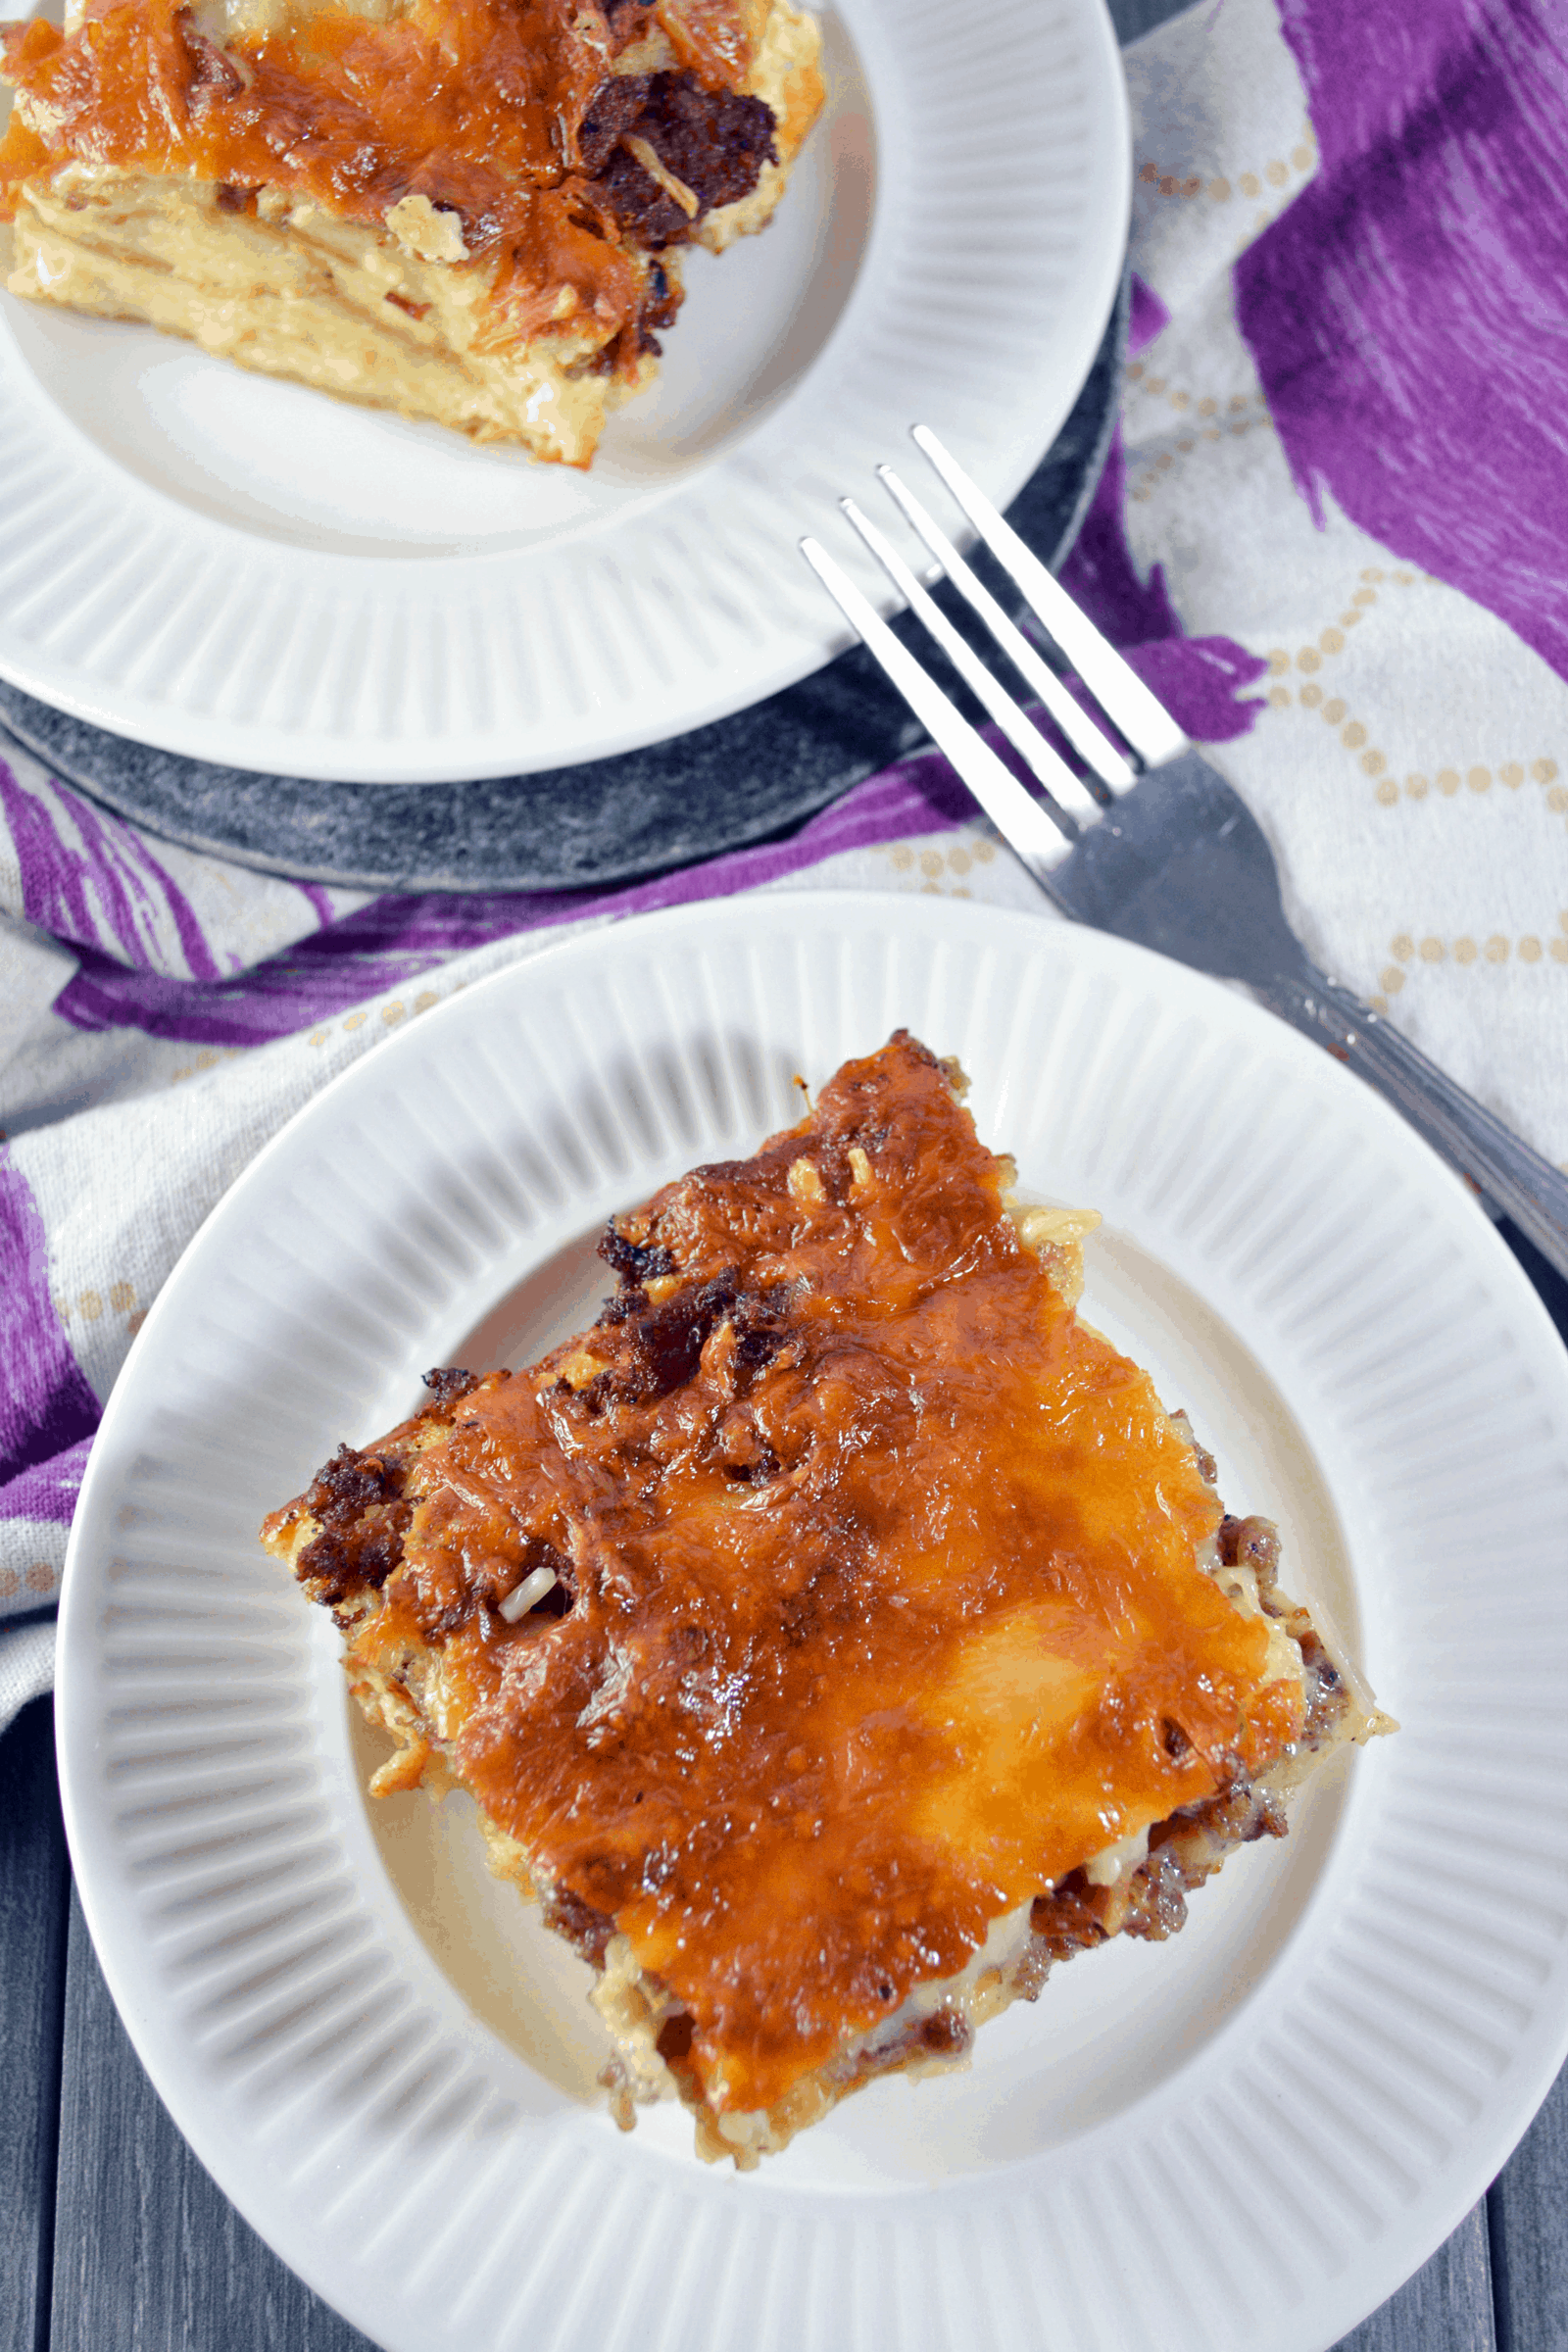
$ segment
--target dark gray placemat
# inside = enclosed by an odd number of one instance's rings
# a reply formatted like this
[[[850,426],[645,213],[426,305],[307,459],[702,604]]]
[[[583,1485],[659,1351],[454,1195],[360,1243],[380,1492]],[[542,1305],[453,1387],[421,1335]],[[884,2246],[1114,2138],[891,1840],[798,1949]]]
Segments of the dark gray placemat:
[[[329,783],[218,767],[131,742],[61,712],[0,680],[0,718],[17,740],[100,803],[162,838],[261,869],[319,882],[397,890],[559,889],[605,884],[677,866],[784,832],[911,747],[920,731],[861,649],[856,648],[800,684],[715,724],[619,758],[517,777],[416,786]],[[1065,557],[1098,481],[1113,428],[1126,330],[1125,283],[1090,375],[1053,448],[1008,512],[1017,529],[1053,565]]]

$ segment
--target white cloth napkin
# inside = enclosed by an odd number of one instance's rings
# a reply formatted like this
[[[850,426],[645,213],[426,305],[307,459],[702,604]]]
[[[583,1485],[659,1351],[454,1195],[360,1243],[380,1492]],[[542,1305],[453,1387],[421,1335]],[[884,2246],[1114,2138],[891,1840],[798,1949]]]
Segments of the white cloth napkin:
[[[1131,258],[1170,319],[1134,361],[1125,405],[1128,540],[1140,571],[1158,563],[1187,632],[1222,631],[1268,660],[1267,710],[1221,761],[1276,847],[1293,921],[1314,960],[1396,1018],[1414,1042],[1557,1164],[1568,1160],[1568,685],[1517,632],[1531,628],[1540,595],[1509,595],[1508,557],[1528,503],[1563,497],[1563,482],[1489,473],[1482,437],[1505,423],[1482,403],[1514,390],[1522,415],[1539,396],[1521,349],[1517,387],[1507,385],[1508,348],[1490,321],[1479,349],[1465,297],[1507,254],[1494,227],[1512,191],[1465,188],[1465,171],[1529,141],[1523,88],[1487,92],[1496,119],[1480,129],[1457,116],[1440,132],[1416,102],[1441,86],[1439,124],[1453,83],[1438,83],[1444,45],[1411,69],[1407,92],[1373,91],[1366,124],[1345,120],[1351,102],[1325,54],[1312,111],[1271,0],[1207,0],[1126,52],[1138,159]],[[1420,319],[1400,306],[1398,232],[1404,226],[1443,345],[1416,347]],[[1344,52],[1356,11],[1287,0],[1296,36],[1337,31]],[[1435,373],[1478,388],[1467,447],[1439,412]],[[1343,444],[1350,455],[1310,501],[1292,474]],[[1348,518],[1334,482],[1381,520],[1383,539]],[[1335,148],[1324,188],[1315,122]],[[1300,317],[1303,279],[1323,311]],[[1434,5],[1426,33],[1459,11]],[[1271,361],[1270,405],[1254,353]],[[1524,291],[1503,281],[1499,315]],[[1381,388],[1395,416],[1372,409]]]
[[[1144,287],[1119,450],[1069,575],[1194,731],[1223,743],[1220,760],[1275,842],[1295,921],[1315,959],[1399,1020],[1422,1047],[1554,1160],[1568,1159],[1568,692],[1506,595],[1488,596],[1484,549],[1450,561],[1429,514],[1418,530],[1365,489],[1382,476],[1349,466],[1343,493],[1386,532],[1348,518],[1334,486],[1338,441],[1314,441],[1343,351],[1377,362],[1376,329],[1335,277],[1344,344],[1327,335],[1308,390],[1290,342],[1313,324],[1289,273],[1321,166],[1300,73],[1268,0],[1208,0],[1127,52],[1139,169],[1131,259]],[[432,1003],[575,929],[683,898],[805,885],[937,890],[1051,911],[928,758],[865,784],[788,847],[724,858],[674,880],[567,905],[527,898],[383,902],[277,881],[142,836],[0,742],[0,1724],[51,1680],[52,1623],[73,1499],[96,1421],[149,1305],[193,1231],[257,1150],[328,1077]],[[1314,90],[1315,118],[1345,172],[1358,164],[1340,96]],[[1394,480],[1413,459],[1385,429],[1383,459]],[[1290,0],[1298,47],[1312,0]],[[1331,242],[1345,205],[1311,232]]]

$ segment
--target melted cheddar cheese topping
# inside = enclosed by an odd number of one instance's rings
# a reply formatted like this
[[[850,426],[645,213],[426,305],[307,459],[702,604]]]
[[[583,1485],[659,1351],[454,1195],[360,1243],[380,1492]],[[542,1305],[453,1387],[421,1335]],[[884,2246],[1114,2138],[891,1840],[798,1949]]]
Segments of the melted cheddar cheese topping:
[[[464,257],[492,267],[497,343],[587,325],[597,346],[637,318],[645,276],[582,168],[577,139],[593,100],[611,74],[614,46],[605,14],[576,0],[409,0],[382,22],[333,4],[288,11],[279,29],[232,30],[217,44],[184,0],[90,0],[84,21],[69,35],[41,20],[4,29],[4,72],[24,96],[0,144],[0,220],[13,216],[23,184],[67,160],[216,182],[244,194],[265,187],[315,201],[339,218],[379,225],[410,195],[453,217]],[[747,0],[663,0],[639,14],[655,24],[673,62],[709,88],[739,87],[749,65],[753,9]]]
[[[618,1225],[612,1247],[627,1286],[599,1326],[532,1370],[483,1380],[416,1467],[404,1558],[356,1647],[391,1662],[413,1641],[441,1645],[448,1739],[460,1778],[547,1879],[611,1919],[694,2020],[690,2063],[715,2111],[763,2109],[926,1982],[961,1971],[995,1922],[1091,1857],[1269,1761],[1301,1726],[1299,1683],[1271,1678],[1267,1623],[1235,1610],[1202,1565],[1219,1509],[1143,1372],[1082,1324],[1006,1214],[1006,1168],[982,1148],[940,1064],[902,1033],[880,1054],[843,1068],[806,1120],[744,1162],[696,1169]],[[544,1557],[561,1562],[570,1608],[507,1623],[498,1605]]]

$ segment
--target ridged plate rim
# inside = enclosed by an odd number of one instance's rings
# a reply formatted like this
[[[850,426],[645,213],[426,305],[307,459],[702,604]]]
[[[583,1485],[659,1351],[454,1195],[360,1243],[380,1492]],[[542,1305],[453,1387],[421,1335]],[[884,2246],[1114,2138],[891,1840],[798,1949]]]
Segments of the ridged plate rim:
[[[880,181],[863,263],[844,312],[804,375],[776,408],[692,471],[673,493],[526,549],[396,558],[286,543],[182,503],[121,466],[57,409],[23,357],[6,318],[26,307],[0,294],[0,410],[9,455],[0,493],[0,674],[33,697],[114,732],[222,766],[364,783],[448,781],[516,774],[622,753],[723,717],[796,682],[851,642],[838,614],[797,557],[798,535],[833,521],[833,501],[904,449],[912,420],[933,424],[1002,504],[1011,499],[1057,433],[1091,367],[1117,291],[1130,203],[1130,126],[1118,49],[1103,0],[999,0],[956,13],[942,0],[840,0],[840,12],[869,66]],[[882,579],[851,539],[847,560],[889,604]]]
[[[389,1037],[293,1118],[221,1200],[164,1288],[109,1402],[71,1539],[61,1624],[59,1743],[68,1833],[88,1923],[130,2037],[195,2151],[263,2235],[322,2294],[393,2352],[482,2339],[549,2352],[729,2343],[739,2311],[763,2314],[760,2343],[813,2348],[1036,2343],[1048,2308],[1063,2352],[1250,2345],[1266,2311],[1271,2352],[1322,2352],[1440,2245],[1502,2164],[1568,2049],[1568,1781],[1554,1659],[1567,1630],[1568,1360],[1536,1296],[1471,1199],[1390,1110],[1309,1045],[1219,985],[1105,936],[1002,909],[907,896],[814,892],[676,910],[564,945],[492,976]],[[332,1929],[400,2026],[391,2045],[315,2056],[279,2109],[200,2043],[197,1989],[149,1912],[159,1786],[243,1839],[248,1794],[224,1793],[222,1752],[181,1763],[179,1720],[150,1706],[146,1733],[127,1732],[112,1705],[199,1625],[205,1590],[219,1593],[224,1642],[301,1655],[294,1594],[270,1590],[268,1563],[221,1566],[230,1502],[189,1465],[258,1414],[312,1416],[310,1363],[268,1360],[269,1314],[298,1314],[323,1278],[307,1253],[332,1236],[339,1317],[374,1335],[376,1265],[412,1328],[432,1336],[470,1276],[449,1271],[492,1230],[501,1136],[550,1137],[607,1183],[650,1118],[628,1193],[670,1160],[707,1067],[721,1068],[733,1131],[749,1068],[824,1070],[886,1031],[890,1009],[966,1061],[982,1131],[1038,1166],[1040,1122],[1089,1106],[1059,1164],[1115,1210],[1136,1202],[1150,1251],[1182,1268],[1298,1391],[1359,1547],[1368,1668],[1405,1728],[1355,1763],[1341,1838],[1278,1965],[1210,2045],[1140,2103],[1057,2148],[975,2180],[850,2197],[678,2167],[571,2114],[535,2127],[493,2121],[500,2047],[410,1961],[406,1924],[340,1853],[312,1880],[356,1927]],[[263,1743],[279,1789],[298,1785],[315,1855],[354,1810],[307,1693]],[[1240,2161],[1268,2203],[1268,2227],[1194,2281],[1192,2242],[1210,2225],[1188,2185]],[[393,2249],[376,2192],[418,2157],[463,2203],[445,2237]],[[280,1232],[298,1252],[297,1303],[252,1304],[232,1329],[213,1305],[225,1280],[271,1299]],[[503,1043],[531,1066],[510,1107],[471,1091]],[[509,2183],[520,2148],[552,2227],[522,2238]],[[887,2330],[872,2283],[884,2273],[929,2283]],[[278,1963],[317,2007],[316,1923]],[[1464,1907],[1494,1886],[1513,1900],[1502,1938]],[[186,1503],[159,1449],[182,1409]],[[313,2118],[321,2142],[287,2169],[278,2134],[296,2144]],[[435,2293],[435,2274],[468,2284],[455,2314]],[[439,1147],[419,1126],[429,1102],[445,1103]],[[424,1164],[451,1193],[438,1216]],[[431,1287],[416,1315],[403,1285]]]

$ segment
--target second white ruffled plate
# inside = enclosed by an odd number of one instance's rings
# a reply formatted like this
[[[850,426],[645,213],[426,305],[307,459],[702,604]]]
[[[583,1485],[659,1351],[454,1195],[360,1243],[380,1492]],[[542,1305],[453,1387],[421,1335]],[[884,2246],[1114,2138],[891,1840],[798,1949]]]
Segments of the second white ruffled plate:
[[[1505,2160],[1568,2044],[1568,1792],[1562,1773],[1560,1661],[1568,1644],[1568,1361],[1535,1296],[1466,1192],[1370,1094],[1294,1033],[1209,980],[1075,926],[924,898],[790,893],[631,922],[527,960],[402,1027],[309,1105],[235,1185],[166,1284],[109,1402],[73,1533],[61,1628],[59,1733],[71,1850],[94,1940],[138,2052],[204,2163],[283,2258],[391,2352],[1323,2352],[1436,2248]],[[818,1080],[903,1024],[964,1062],[981,1135],[1015,1154],[1025,1190],[1105,1211],[1087,1251],[1086,1314],[1143,1359],[1217,1454],[1226,1498],[1280,1521],[1289,1586],[1334,1613],[1402,1731],[1335,1766],[1282,1845],[1236,1856],[1166,1946],[1116,1945],[1056,1970],[1039,2000],[985,2029],[966,2076],[872,2085],[747,2180],[700,2166],[683,2114],[658,2109],[622,2138],[602,2108],[586,1972],[483,1867],[466,1800],[369,1802],[332,1630],[258,1548],[255,1528],[343,1439],[363,1443],[409,1407],[430,1363],[514,1360],[572,1323],[605,1287],[592,1248],[603,1221],[693,1162],[742,1153],[796,1113],[795,1073]]]
[[[999,499],[1020,487],[1060,427],[1092,363],[1119,283],[1129,200],[1129,133],[1119,56],[1102,0],[836,0],[822,8],[828,102],[770,229],[716,258],[695,251],[657,394],[618,414],[586,476],[251,374],[151,331],[0,298],[0,673],[35,697],[122,734],[218,764],[321,778],[406,783],[528,772],[655,743],[748,705],[807,674],[847,642],[835,611],[797,558],[795,539],[904,446],[912,419],[929,421]]]

